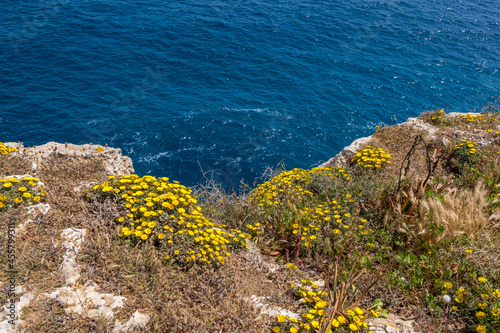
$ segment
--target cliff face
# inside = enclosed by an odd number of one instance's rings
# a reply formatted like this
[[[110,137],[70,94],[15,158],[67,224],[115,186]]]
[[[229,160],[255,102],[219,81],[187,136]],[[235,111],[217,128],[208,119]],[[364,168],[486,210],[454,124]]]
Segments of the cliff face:
[[[444,146],[447,144],[450,137],[460,140],[470,140],[477,141],[482,146],[491,143],[484,139],[484,134],[479,131],[475,130],[471,132],[451,128],[441,128],[425,122],[419,118],[408,118],[408,120],[400,124],[394,125],[398,127],[404,127],[408,129],[423,133],[427,137],[432,140],[441,140]],[[346,165],[349,159],[367,145],[377,146],[379,143],[377,139],[373,134],[371,136],[359,138],[353,141],[350,145],[343,148],[341,152],[324,163],[319,166],[321,167],[328,167]],[[448,117],[458,118],[468,116],[479,116],[481,113],[464,113],[453,112],[445,114]]]
[[[318,273],[331,274],[333,262],[340,258],[346,269],[358,269],[361,263],[374,281],[381,271],[385,275],[379,287],[370,290],[370,297],[383,299],[385,309],[392,312],[388,318],[368,318],[367,325],[372,332],[410,332],[421,327],[437,332],[436,323],[413,308],[414,298],[407,298],[409,288],[422,294],[435,290],[438,300],[442,292],[432,287],[441,272],[465,268],[453,276],[455,286],[469,285],[470,294],[480,300],[483,295],[471,293],[480,281],[465,279],[471,271],[486,277],[498,286],[498,242],[482,240],[497,233],[500,223],[500,206],[488,206],[486,200],[495,196],[499,199],[500,125],[498,114],[490,115],[450,113],[435,111],[394,126],[377,128],[372,136],[358,139],[320,167],[349,164],[352,157],[368,145],[382,148],[392,159],[379,170],[361,169],[354,165],[344,169],[357,176],[349,179],[350,183],[304,182],[304,186],[332,196],[319,204],[312,191],[296,198],[296,190],[286,192],[286,185],[269,186],[262,198],[281,195],[282,208],[271,201],[264,206],[243,196],[227,198],[216,189],[206,189],[203,212],[213,221],[227,223],[235,231],[252,221],[267,227],[261,229],[247,224],[247,230],[263,230],[255,244],[248,242],[248,251],[233,252],[225,265],[219,269],[201,267],[185,269],[182,263],[173,264],[154,242],[133,245],[122,238],[126,204],[121,200],[98,200],[91,196],[91,189],[106,192],[95,183],[110,176],[122,176],[135,173],[131,160],[118,149],[89,144],[78,145],[50,142],[41,146],[27,147],[20,143],[5,143],[17,149],[12,160],[22,166],[0,168],[0,185],[29,177],[28,172],[37,178],[31,186],[47,192],[47,197],[30,200],[30,195],[19,205],[0,211],[0,238],[6,237],[7,223],[16,236],[16,269],[30,274],[16,276],[15,283],[10,282],[18,298],[15,311],[21,320],[12,325],[4,308],[0,306],[0,332],[45,330],[133,332],[143,330],[164,331],[173,329],[180,332],[269,330],[271,320],[276,326],[283,325],[283,316],[301,321],[309,310],[300,315],[302,301],[283,291],[286,284],[303,288],[316,285],[322,288],[327,284]],[[442,236],[464,234],[472,237],[460,246],[439,247],[442,239],[434,245],[433,223],[443,220]],[[456,151],[462,140],[471,140],[466,157],[473,161],[477,155],[483,156],[472,173],[462,166]],[[298,232],[316,222],[316,230],[299,238],[291,231],[273,232],[285,220]],[[289,260],[287,243],[294,244],[296,265],[279,263],[274,256]],[[496,185],[488,193],[483,185],[470,191],[471,184],[482,181],[478,175]],[[465,313],[449,326],[451,331],[459,331],[463,322],[473,320]],[[186,243],[171,240],[170,250],[187,251]],[[161,223],[171,227],[183,224],[167,218],[155,221],[152,228]],[[406,317],[414,311],[419,322],[403,321],[393,314],[401,314]],[[337,237],[337,225],[358,232]],[[399,192],[394,185],[403,172],[405,183]],[[0,270],[0,287],[6,288],[7,274]],[[10,195],[23,195],[19,187],[11,185]],[[316,212],[325,218],[301,216],[307,211]],[[427,198],[421,190],[436,191],[435,197]],[[465,232],[465,221],[471,222],[473,232]],[[447,227],[453,216],[457,217],[452,229]],[[481,199],[470,203],[464,199],[475,196]],[[374,306],[378,314],[382,314],[382,305]],[[431,222],[427,216],[437,216],[444,216]],[[405,305],[392,306],[394,298]],[[386,226],[387,220],[399,229],[396,234],[392,225]],[[334,199],[336,208],[327,208]],[[352,196],[353,187],[359,196]],[[342,210],[337,218],[335,209]]]
[[[134,173],[133,163],[130,157],[123,156],[121,149],[89,144],[77,145],[65,143],[65,144],[53,142],[46,143],[40,146],[26,147],[21,143],[7,142],[6,146],[16,148],[18,151],[11,154],[15,155],[21,155],[28,159],[32,164],[32,172],[36,174],[39,164],[51,154],[58,154],[70,157],[79,158],[98,158],[102,160],[104,168],[109,175],[120,176]]]

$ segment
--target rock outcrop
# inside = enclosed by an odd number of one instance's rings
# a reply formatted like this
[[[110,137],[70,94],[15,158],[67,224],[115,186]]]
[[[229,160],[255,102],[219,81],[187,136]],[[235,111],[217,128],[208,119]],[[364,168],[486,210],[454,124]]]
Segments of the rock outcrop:
[[[120,176],[134,173],[133,163],[130,157],[123,156],[121,149],[89,144],[77,145],[65,143],[50,142],[40,146],[26,147],[21,143],[7,142],[6,146],[16,148],[18,151],[11,154],[15,155],[21,155],[28,159],[32,164],[32,169],[35,173],[39,164],[51,154],[55,153],[69,156],[77,158],[87,158],[91,156],[97,156],[102,158],[106,172],[111,175]]]
[[[342,151],[335,156],[331,158],[326,162],[320,165],[320,167],[329,167],[345,165],[347,164],[349,158],[358,152],[364,147],[368,145],[376,146],[377,144],[376,140],[372,134],[371,136],[359,138],[355,140],[348,146],[342,149]],[[409,118],[405,122],[395,126],[411,128],[425,133],[432,138],[441,130],[437,127],[423,121],[419,118]],[[458,139],[465,140],[473,140],[478,141],[477,138],[471,137],[467,133],[463,133],[460,131],[454,131],[453,136]],[[446,116],[453,117],[458,117],[465,115],[477,116],[480,113],[464,113],[453,112],[445,114]],[[479,141],[480,146],[487,143]],[[482,138],[479,134],[478,138]]]

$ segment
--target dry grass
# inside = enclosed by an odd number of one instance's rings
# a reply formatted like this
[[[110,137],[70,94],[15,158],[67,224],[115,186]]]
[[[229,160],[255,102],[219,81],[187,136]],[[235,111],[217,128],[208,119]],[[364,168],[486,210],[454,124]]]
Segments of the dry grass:
[[[29,161],[21,156],[17,155],[9,155],[5,156],[1,156],[0,161],[0,177],[17,174],[27,174],[31,173],[32,169],[32,165]]]
[[[426,133],[411,128],[399,126],[380,128],[374,135],[379,145],[393,157],[390,168],[385,168],[384,176],[389,179],[401,173],[401,176],[407,179],[425,178],[428,173],[428,160],[435,166],[432,173],[432,177],[450,178],[450,169],[448,165],[455,142],[459,142],[455,139],[452,139],[450,134],[445,131],[439,133],[433,138]],[[422,139],[416,139],[419,135]]]
[[[465,189],[453,189],[444,194],[442,197],[436,196],[425,198],[420,201],[420,221],[419,230],[426,230],[429,224],[434,223],[445,228],[439,237],[457,237],[465,234],[474,237],[484,233],[490,225],[488,221],[489,216],[488,211],[488,197],[489,193],[482,182],[478,182],[473,190]]]

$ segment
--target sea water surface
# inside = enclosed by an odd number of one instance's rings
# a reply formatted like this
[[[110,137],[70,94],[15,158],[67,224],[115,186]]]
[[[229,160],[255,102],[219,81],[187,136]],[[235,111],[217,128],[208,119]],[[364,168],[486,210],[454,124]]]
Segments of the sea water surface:
[[[500,2],[496,0],[385,0],[266,0],[186,1],[144,0],[39,0],[33,1],[3,1],[0,17],[0,141],[20,141],[27,145],[38,145],[50,141],[107,145],[120,148],[132,158],[137,173],[169,177],[189,186],[197,184],[204,174],[228,187],[235,187],[242,179],[250,184],[268,167],[282,163],[288,168],[313,166],[330,158],[356,138],[372,134],[375,125],[401,122],[426,110],[441,108],[451,111],[464,112],[477,110],[500,95]]]

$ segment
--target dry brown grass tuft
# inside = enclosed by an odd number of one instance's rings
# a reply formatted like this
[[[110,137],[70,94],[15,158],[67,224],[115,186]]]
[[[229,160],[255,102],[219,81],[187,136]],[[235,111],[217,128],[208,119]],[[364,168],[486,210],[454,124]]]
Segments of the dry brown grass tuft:
[[[444,228],[443,232],[440,236],[441,239],[445,237],[456,237],[464,234],[476,237],[488,230],[489,225],[488,220],[488,192],[482,182],[478,182],[473,190],[465,189],[453,189],[444,194],[441,198],[437,196],[422,199],[420,202],[420,219],[421,217],[420,229],[425,230],[429,224],[434,223]]]
[[[32,169],[31,163],[26,159],[21,156],[17,155],[0,155],[0,177],[5,176],[17,174],[27,174],[31,173]]]

